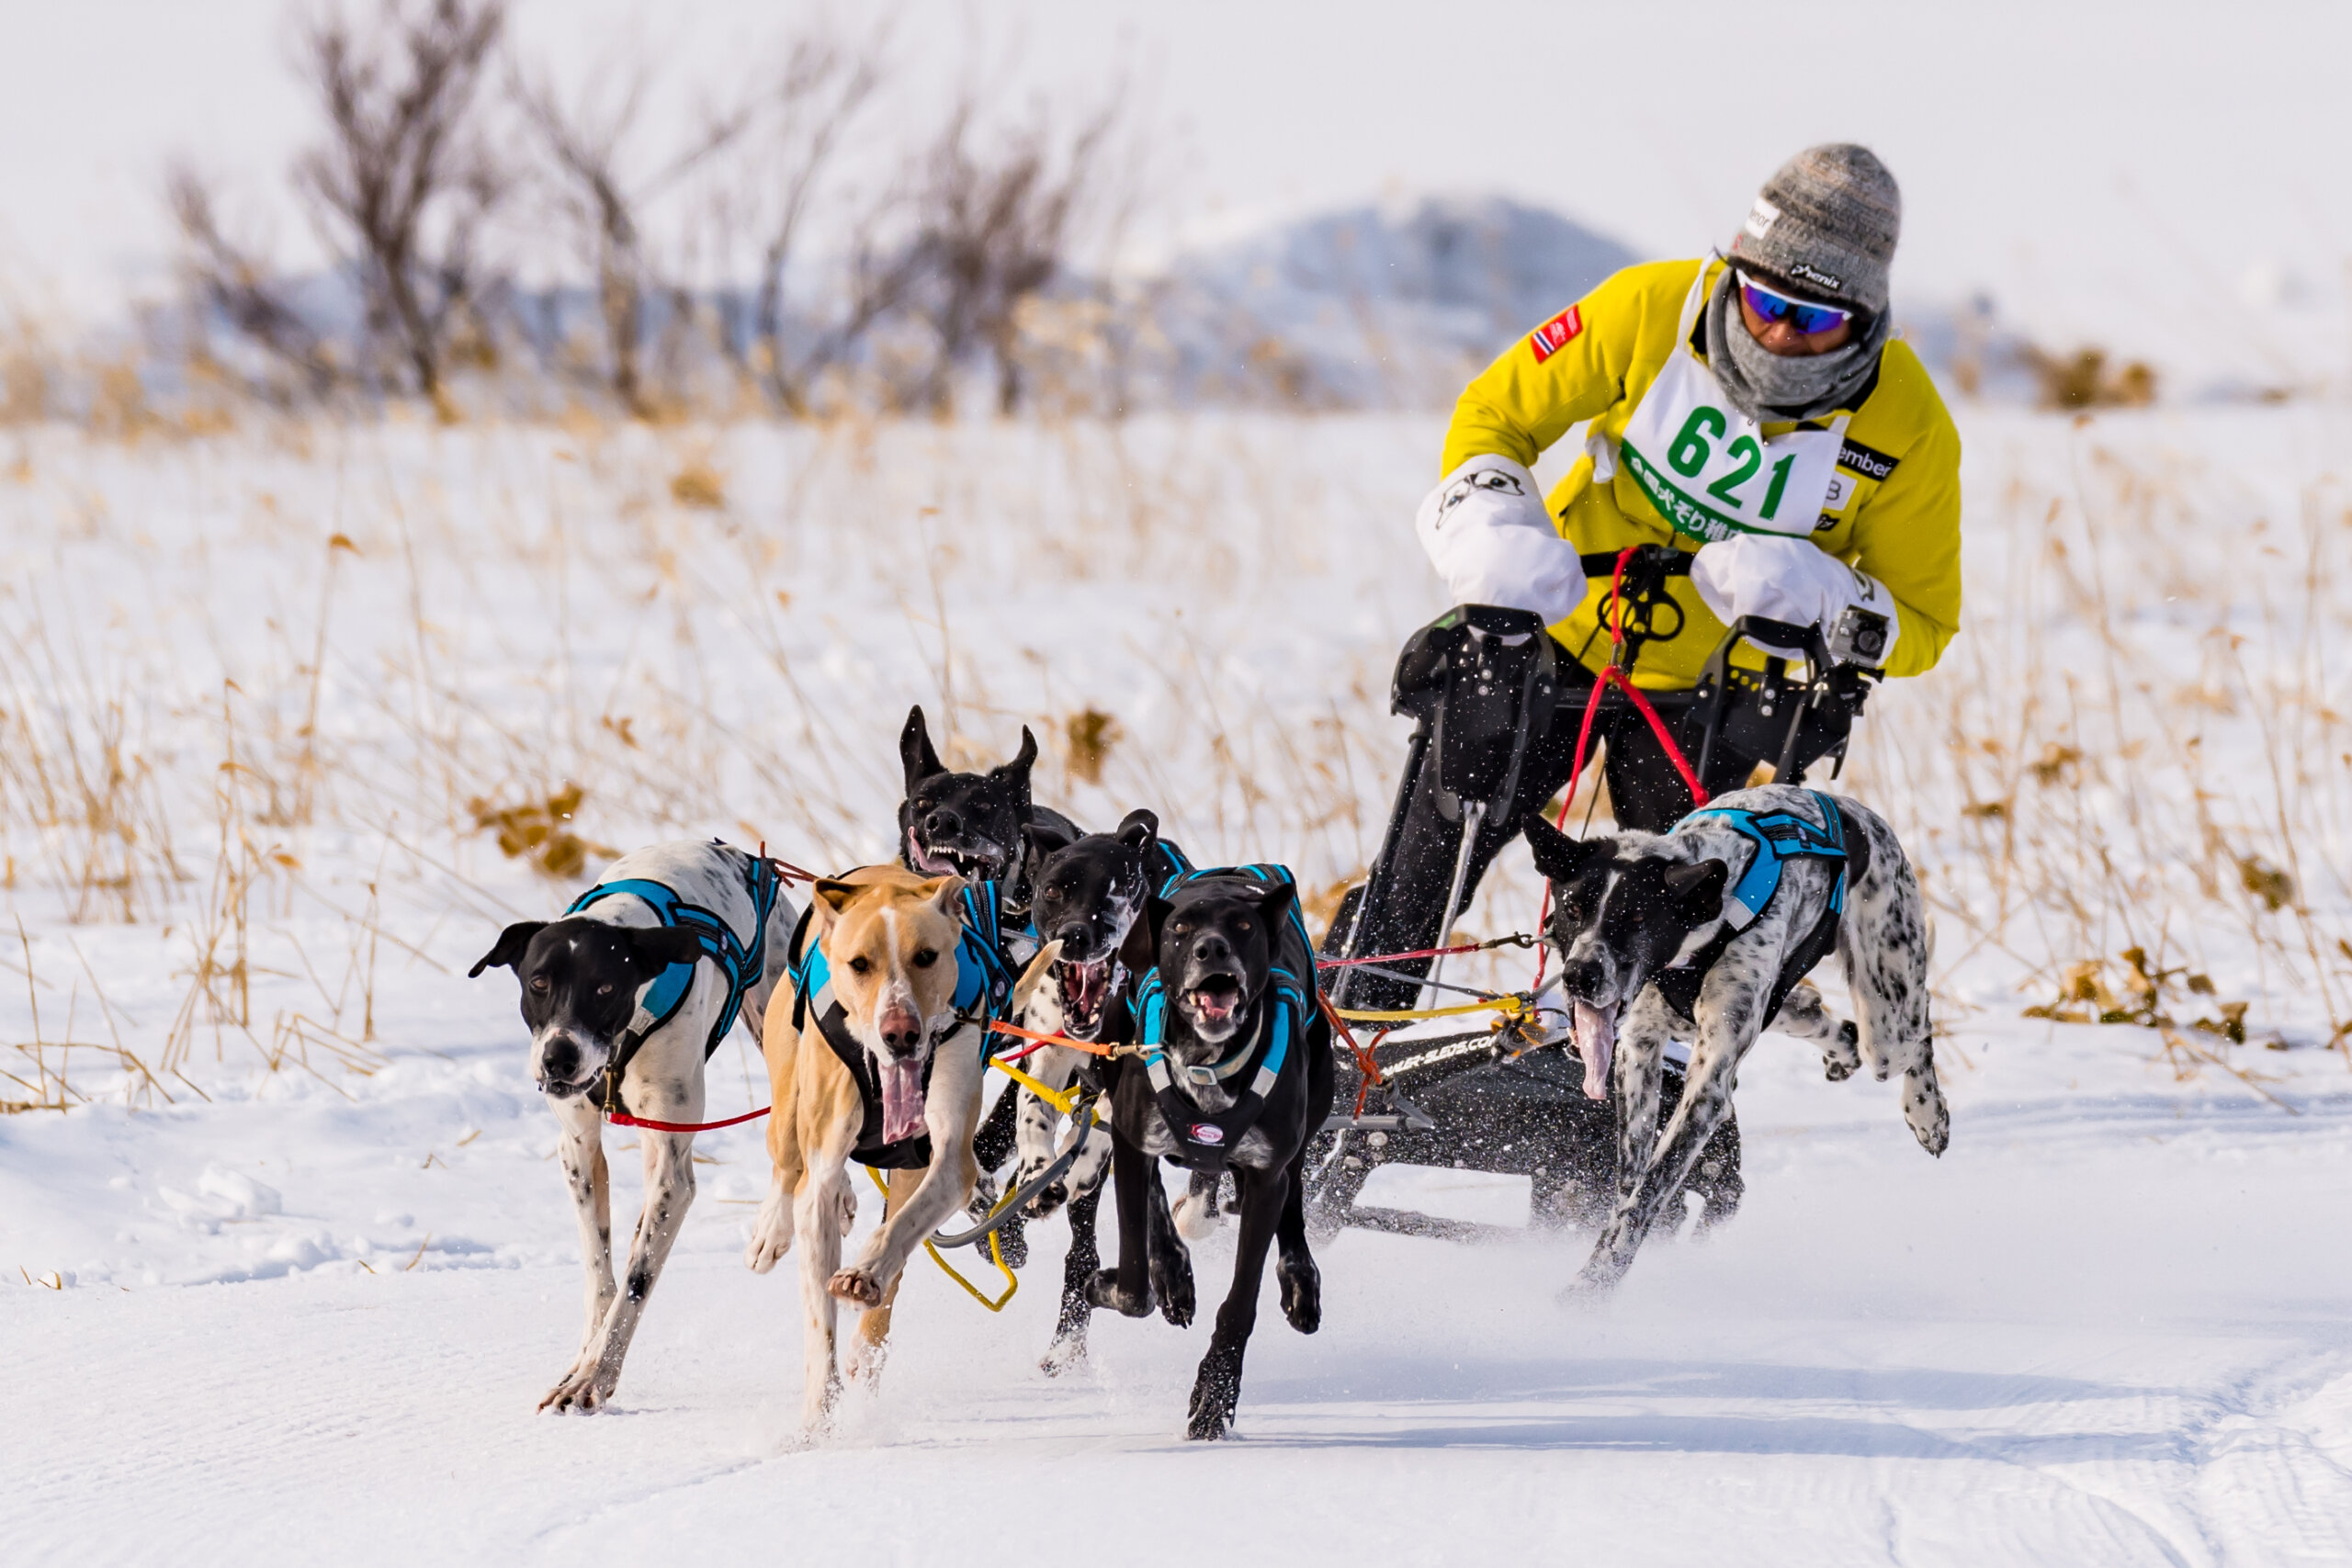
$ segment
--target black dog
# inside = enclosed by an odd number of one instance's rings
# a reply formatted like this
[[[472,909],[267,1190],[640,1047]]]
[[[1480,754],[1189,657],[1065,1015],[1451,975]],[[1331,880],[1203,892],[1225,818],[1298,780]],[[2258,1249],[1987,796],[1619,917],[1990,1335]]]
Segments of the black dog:
[[[1126,1065],[1114,1088],[1114,1167],[1121,1238],[1120,1267],[1097,1278],[1095,1303],[1141,1316],[1160,1292],[1163,1314],[1182,1325],[1192,1318],[1190,1264],[1159,1187],[1157,1160],[1167,1157],[1200,1175],[1231,1170],[1239,1195],[1240,1219],[1234,1278],[1191,1396],[1186,1434],[1195,1439],[1222,1438],[1234,1416],[1269,1246],[1278,1246],[1277,1275],[1285,1318],[1301,1333],[1314,1333],[1320,1323],[1319,1275],[1310,1253],[1304,1217],[1304,1158],[1307,1142],[1329,1117],[1334,1075],[1329,1023],[1317,1004],[1312,949],[1298,914],[1295,883],[1281,867],[1251,867],[1194,873],[1148,904],[1145,919],[1158,964],[1136,989],[1140,1058]]]
[[[933,745],[920,705],[911,707],[899,739],[906,793],[899,809],[899,857],[909,869],[926,875],[957,874],[974,882],[997,882],[1004,890],[1006,917],[1026,917],[1032,828],[1048,851],[1075,841],[1081,830],[1062,814],[1033,803],[1030,775],[1039,750],[1033,734],[1024,725],[1016,758],[984,773],[955,773],[947,769]]]
[[[1048,982],[1035,993],[1023,1021],[1030,1029],[1096,1044],[1126,1044],[1136,1037],[1133,998],[1136,971],[1121,955],[1152,893],[1192,868],[1179,850],[1159,838],[1156,815],[1139,809],[1127,815],[1115,833],[1088,835],[1065,847],[1038,854],[1032,914],[1036,938],[1063,944]],[[1041,1366],[1055,1374],[1084,1359],[1098,1254],[1097,1223],[1102,1180],[1111,1160],[1110,1134],[1099,1129],[1087,1134],[1073,1165],[1025,1205],[1025,1216],[1041,1220],[1067,1201],[1071,1235],[1057,1328]],[[1061,1112],[1035,1093],[1021,1096],[1014,1187],[1026,1186],[1057,1158]],[[1065,1047],[1046,1046],[1025,1057],[1023,1069],[1048,1089],[1059,1091],[1074,1081],[1106,1093],[1116,1077],[1114,1061]],[[1040,829],[1032,829],[1033,848],[1042,849]]]
[[[1010,933],[1028,925],[1029,889],[1037,855],[1076,840],[1081,831],[1062,814],[1032,802],[1031,773],[1039,748],[1025,725],[1015,759],[981,773],[948,771],[931,740],[921,705],[910,709],[899,740],[906,794],[899,808],[899,854],[907,868],[924,875],[957,874],[971,882],[995,884],[1000,891],[1000,923]],[[999,1195],[994,1176],[1013,1150],[1019,1087],[1008,1084],[975,1135],[974,1152],[982,1171],[972,1209],[984,1215]],[[1026,1262],[1026,1242],[1022,1222],[1017,1216],[1001,1226],[998,1238],[1008,1264],[1017,1269]],[[1024,964],[1035,950],[1011,953],[1015,964]]]

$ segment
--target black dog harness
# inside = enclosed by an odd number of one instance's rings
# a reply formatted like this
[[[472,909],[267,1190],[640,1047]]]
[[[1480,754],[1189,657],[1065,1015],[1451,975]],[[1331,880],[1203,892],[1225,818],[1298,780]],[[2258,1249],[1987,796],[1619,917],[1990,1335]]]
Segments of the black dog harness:
[[[1305,990],[1290,967],[1271,965],[1257,1031],[1221,1061],[1202,1066],[1170,1063],[1162,1045],[1168,1003],[1159,968],[1146,976],[1137,993],[1138,1044],[1158,1110],[1179,1146],[1167,1157],[1191,1169],[1222,1170],[1244,1133],[1257,1121],[1287,1061],[1294,1039],[1304,1032],[1309,1018]],[[1291,873],[1280,865],[1258,864],[1236,868],[1189,869],[1170,876],[1162,886],[1163,899],[1184,886],[1210,876],[1244,877],[1264,884],[1295,884]],[[1213,1086],[1244,1078],[1248,1081],[1226,1111],[1206,1112],[1184,1091],[1182,1083]],[[1312,953],[1294,898],[1290,924],[1303,952]]]
[[[691,931],[728,983],[728,993],[719,1015],[705,1041],[707,1061],[738,1020],[744,996],[758,983],[763,969],[767,926],[779,888],[775,867],[764,856],[746,856],[745,890],[752,904],[753,920],[750,942],[741,941],[724,918],[716,912],[686,901],[666,885],[642,878],[627,878],[593,886],[574,900],[565,912],[567,917],[580,913],[605,898],[621,895],[637,897],[653,911],[661,925]],[[592,1098],[611,1109],[617,1108],[616,1089],[631,1059],[646,1039],[676,1018],[691,991],[698,960],[669,964],[638,997],[636,1009],[598,1085],[591,1086]]]
[[[884,1142],[882,1097],[878,1074],[867,1050],[848,1027],[845,1009],[833,991],[830,964],[820,942],[808,939],[813,906],[795,930],[790,948],[795,1030],[803,1032],[813,1011],[820,1035],[852,1077],[860,1097],[863,1116],[852,1157],[871,1168],[886,1170],[922,1168],[932,1163],[929,1134],[918,1133],[894,1142]],[[1003,953],[997,883],[967,884],[961,895],[960,935],[956,951],[958,976],[948,1034],[968,1023],[979,1022],[983,1062],[994,1052],[997,1036],[987,1026],[1007,1012],[1015,978]],[[925,1060],[922,1086],[926,1098],[937,1055],[935,1048]]]
[[[1828,905],[1809,931],[1785,958],[1761,1018],[1768,1025],[1792,989],[1834,949],[1848,889],[1869,871],[1868,836],[1854,829],[1832,796],[1814,790],[1824,818],[1818,825],[1794,811],[1759,812],[1712,807],[1689,813],[1682,823],[1713,817],[1751,840],[1756,849],[1747,867],[1730,892],[1724,930],[1684,964],[1660,972],[1654,978],[1666,1000],[1683,1017],[1690,1017],[1704,978],[1736,937],[1750,927],[1778,894],[1786,861],[1801,857],[1839,862]]]

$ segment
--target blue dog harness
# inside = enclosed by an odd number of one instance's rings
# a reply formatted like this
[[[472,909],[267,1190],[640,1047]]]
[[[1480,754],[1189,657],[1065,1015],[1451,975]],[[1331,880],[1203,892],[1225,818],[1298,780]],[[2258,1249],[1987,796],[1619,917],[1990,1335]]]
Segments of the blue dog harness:
[[[1828,795],[1811,790],[1822,811],[1824,821],[1818,825],[1794,811],[1758,812],[1730,807],[1707,807],[1692,811],[1683,820],[1714,817],[1753,842],[1756,852],[1729,896],[1736,908],[1724,917],[1738,930],[1744,930],[1758,917],[1778,891],[1786,862],[1795,858],[1822,858],[1839,862],[1829,908],[1833,914],[1842,912],[1849,874],[1845,828],[1841,811]]]
[[[930,1165],[933,1152],[927,1132],[889,1143],[882,1140],[882,1101],[879,1079],[867,1050],[848,1027],[845,1009],[834,993],[830,963],[820,942],[808,938],[813,904],[792,935],[790,965],[795,1030],[804,1030],[812,1013],[820,1034],[854,1080],[861,1097],[862,1121],[852,1157],[876,1169],[915,1168]],[[995,1053],[997,1035],[986,1027],[1007,1013],[1016,977],[1004,954],[998,883],[967,884],[960,895],[957,984],[952,1001],[957,1025],[977,1021],[982,1025],[980,1048],[984,1061]],[[923,1085],[926,1095],[936,1052],[924,1062]]]
[[[1304,1032],[1310,1019],[1306,993],[1291,967],[1271,964],[1259,1029],[1220,1062],[1196,1066],[1171,1062],[1162,1046],[1169,1002],[1158,967],[1145,976],[1137,992],[1137,1043],[1158,1110],[1180,1146],[1169,1158],[1190,1168],[1221,1170],[1244,1133],[1258,1120],[1289,1058],[1294,1039]],[[1159,897],[1168,897],[1182,887],[1210,877],[1246,878],[1264,884],[1295,885],[1291,872],[1279,865],[1257,864],[1231,868],[1187,869],[1168,877]],[[1185,1083],[1209,1088],[1239,1079],[1247,1073],[1248,1082],[1227,1110],[1214,1113],[1204,1111],[1182,1087]],[[1295,935],[1301,953],[1312,952],[1294,897],[1286,934]]]
[[[1789,950],[1760,1018],[1767,1026],[1792,988],[1835,948],[1849,886],[1868,872],[1869,840],[1851,828],[1833,796],[1811,790],[1823,816],[1819,824],[1794,811],[1758,812],[1729,807],[1705,807],[1688,814],[1676,828],[1702,818],[1717,818],[1756,846],[1747,867],[1729,892],[1724,929],[1684,964],[1659,972],[1654,978],[1663,996],[1682,1017],[1690,1018],[1706,976],[1736,936],[1751,927],[1777,896],[1788,861],[1809,857],[1838,863],[1827,906],[1803,940]]]
[[[745,887],[754,910],[750,942],[741,941],[721,915],[685,900],[668,886],[644,878],[627,878],[594,886],[574,899],[565,916],[579,914],[603,899],[624,894],[639,898],[652,910],[662,926],[688,930],[697,937],[705,957],[715,964],[729,985],[725,1003],[705,1043],[706,1060],[713,1054],[738,1019],[745,994],[758,983],[763,971],[767,925],[779,888],[775,867],[763,856],[746,855]],[[683,1008],[691,990],[698,960],[670,964],[638,995],[638,1016],[648,1020],[640,1029],[634,1016],[606,1071],[606,1085],[618,1084],[629,1059],[644,1040],[671,1021]]]

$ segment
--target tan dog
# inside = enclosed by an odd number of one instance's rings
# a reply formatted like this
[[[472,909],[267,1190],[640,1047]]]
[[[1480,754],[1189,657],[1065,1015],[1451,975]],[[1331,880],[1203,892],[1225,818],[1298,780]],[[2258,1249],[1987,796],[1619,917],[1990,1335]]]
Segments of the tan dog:
[[[894,866],[876,866],[814,885],[808,931],[792,957],[797,970],[815,942],[830,976],[802,1006],[782,989],[768,1010],[763,1040],[775,1108],[767,1136],[775,1171],[745,1261],[764,1273],[801,1237],[802,1295],[807,1314],[805,1418],[811,1430],[827,1425],[841,1387],[835,1359],[837,1301],[864,1309],[848,1371],[854,1380],[877,1376],[898,1283],[911,1252],[969,1201],[978,1174],[971,1144],[980,1113],[984,1024],[955,1008],[962,963],[961,878],[920,876]],[[857,1212],[850,1165],[918,1159],[922,1136],[929,1139],[928,1161],[891,1168],[883,1221],[853,1264],[841,1266],[842,1243]],[[1017,1014],[1059,953],[1053,943],[1032,961],[1014,987],[1009,1009]],[[822,1031],[832,1002],[840,1006],[831,1040]]]

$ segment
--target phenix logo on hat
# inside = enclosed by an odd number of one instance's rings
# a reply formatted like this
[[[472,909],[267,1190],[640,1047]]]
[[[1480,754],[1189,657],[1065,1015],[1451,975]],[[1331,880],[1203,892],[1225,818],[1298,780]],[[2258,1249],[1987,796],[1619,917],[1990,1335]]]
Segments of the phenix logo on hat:
[[[1872,152],[1858,144],[1841,143],[1811,147],[1788,161],[1765,183],[1732,246],[1731,256],[1762,275],[1826,292],[1829,301],[1875,315],[1887,310],[1889,271],[1900,230],[1901,199],[1894,176]]]

